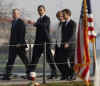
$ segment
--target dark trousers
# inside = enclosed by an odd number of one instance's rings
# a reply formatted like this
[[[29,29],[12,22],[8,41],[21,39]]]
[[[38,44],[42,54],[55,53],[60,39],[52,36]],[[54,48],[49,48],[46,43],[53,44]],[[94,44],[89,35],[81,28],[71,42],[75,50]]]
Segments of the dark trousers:
[[[65,48],[64,53],[65,54],[68,64],[66,65],[69,65],[69,71],[68,75],[70,76],[74,76],[75,74],[74,69],[75,57],[75,47],[70,47],[66,49]]]
[[[56,45],[56,49],[55,49],[55,56],[54,57],[56,64],[59,70],[60,70],[62,77],[66,77],[66,78],[70,76],[74,73],[73,66],[74,66],[74,57],[75,55],[71,54],[71,50],[69,54],[69,50],[62,47],[60,47],[61,48],[57,47],[57,45]],[[71,55],[70,55],[71,54]]]
[[[75,75],[74,66],[74,58],[75,60],[74,56],[73,56],[69,58],[70,66],[70,70],[69,74],[70,76],[74,76]]]
[[[44,43],[39,43],[39,45],[34,45],[33,49],[32,60],[30,67],[30,71],[35,71],[36,67],[37,64],[42,53],[44,53],[44,49],[45,49]],[[50,48],[50,44],[46,44],[46,59],[49,64],[50,62],[49,66],[50,64],[51,71],[51,75],[55,74],[56,72],[56,67],[54,63],[54,59],[51,52]],[[37,44],[36,42],[35,44]]]
[[[68,65],[66,65],[67,63],[66,64],[66,59],[64,55],[64,50],[61,46],[60,48],[56,46],[54,59],[55,59],[56,64],[58,68],[61,73],[62,76],[65,77],[67,72],[68,72]],[[66,70],[67,70],[67,71],[66,72]]]
[[[8,61],[6,67],[6,75],[8,78],[11,74],[11,71],[13,67],[13,65],[15,61],[17,55],[18,55],[24,64],[26,68],[26,73],[28,73],[28,65],[29,65],[27,56],[26,55],[25,47],[21,47],[17,48],[14,46],[10,46],[9,49]]]

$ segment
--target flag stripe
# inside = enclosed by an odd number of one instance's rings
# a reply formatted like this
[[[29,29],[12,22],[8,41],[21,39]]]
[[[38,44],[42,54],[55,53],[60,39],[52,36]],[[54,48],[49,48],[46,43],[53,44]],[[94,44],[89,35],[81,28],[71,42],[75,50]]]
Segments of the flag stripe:
[[[89,32],[90,31],[94,31],[94,28],[92,27],[88,27]]]
[[[88,10],[90,10],[90,8],[87,9],[87,13],[86,10],[86,9],[85,5],[82,4],[82,8],[80,17],[78,30],[77,41],[77,49],[76,56],[76,60],[75,60],[77,65],[75,65],[77,70],[76,71],[76,72],[81,78],[87,82],[88,82],[89,78],[90,66],[89,67],[90,63],[90,59],[89,46],[89,38],[93,36],[94,32],[94,25],[93,20],[94,22],[93,17],[93,16],[91,12],[93,11],[89,11],[88,13]],[[89,7],[91,6],[86,6]],[[88,5],[87,3],[86,5]]]
[[[87,73],[89,70],[88,71],[89,67],[90,66],[86,66],[86,67],[82,73],[82,78],[85,78],[87,74]]]
[[[86,33],[88,33],[87,28],[84,28],[84,49],[85,53],[86,63],[90,62],[89,61],[89,57],[88,44],[88,40],[89,42],[88,38],[88,34]]]
[[[88,17],[88,22],[93,22],[93,18],[89,17],[91,18]]]
[[[82,61],[80,57],[81,57],[81,50],[80,46],[81,48],[80,43],[80,33],[78,33],[78,44],[77,53],[78,57],[77,55],[78,59],[77,59],[79,64],[83,62]],[[79,30],[80,32],[80,29]]]

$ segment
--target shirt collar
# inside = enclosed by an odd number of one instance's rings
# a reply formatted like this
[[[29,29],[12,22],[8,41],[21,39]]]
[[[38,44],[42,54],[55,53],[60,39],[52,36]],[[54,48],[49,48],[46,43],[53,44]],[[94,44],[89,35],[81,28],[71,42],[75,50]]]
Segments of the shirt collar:
[[[66,19],[66,24],[68,24],[70,22],[71,18],[70,17],[67,21]]]
[[[18,19],[19,18],[12,20],[16,22]]]
[[[45,14],[41,16],[39,17],[42,18],[46,15]]]

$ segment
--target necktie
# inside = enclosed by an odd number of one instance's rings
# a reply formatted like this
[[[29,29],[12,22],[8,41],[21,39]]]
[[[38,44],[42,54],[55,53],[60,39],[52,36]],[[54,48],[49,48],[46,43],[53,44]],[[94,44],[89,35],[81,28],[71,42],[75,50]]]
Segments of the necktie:
[[[15,19],[12,23],[12,27],[14,28],[16,23],[16,21]]]

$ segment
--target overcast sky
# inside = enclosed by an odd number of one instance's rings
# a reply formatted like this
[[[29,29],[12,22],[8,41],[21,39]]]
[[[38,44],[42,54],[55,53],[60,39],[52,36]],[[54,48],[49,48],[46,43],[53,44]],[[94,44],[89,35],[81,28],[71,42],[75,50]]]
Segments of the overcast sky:
[[[18,8],[23,9],[27,12],[28,16],[25,17],[33,20],[36,20],[38,18],[37,9],[38,5],[42,4],[46,6],[47,10],[47,13],[50,17],[52,21],[52,23],[55,23],[57,21],[55,16],[57,11],[63,9],[63,8],[67,8],[71,9],[72,13],[72,17],[78,24],[80,14],[81,6],[81,4],[83,0],[1,0],[6,2],[4,3],[10,4],[8,3],[12,3],[14,4],[13,8]],[[99,11],[100,7],[100,0],[91,0],[92,2],[92,7],[94,16],[95,24],[96,32],[99,33],[100,33],[100,29],[99,31],[100,26],[99,21],[100,23],[100,9]],[[99,39],[98,42],[100,45]]]
[[[81,6],[82,0],[3,0],[1,0],[6,2],[4,3],[14,3],[13,9],[14,8],[26,9],[24,10],[28,12],[26,13],[30,15],[28,16],[27,17],[34,20],[36,20],[38,18],[37,13],[37,9],[38,5],[42,4],[46,6],[47,10],[47,13],[50,17],[53,23],[54,22],[56,21],[55,15],[57,11],[64,8],[68,8],[71,9],[72,13],[72,18],[76,21],[78,22],[80,13]],[[99,29],[98,31],[99,27],[100,27],[99,22],[99,18],[100,20],[99,15],[100,15],[99,12],[100,4],[100,0],[90,0],[92,1],[93,11],[94,16],[96,23],[95,21],[96,25],[96,27],[97,29],[96,30],[97,32],[99,31],[100,33]]]

